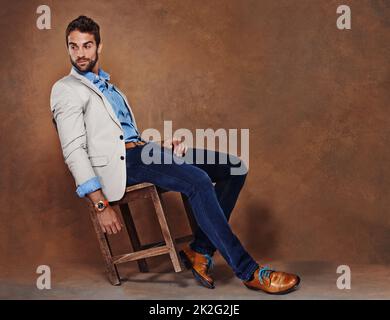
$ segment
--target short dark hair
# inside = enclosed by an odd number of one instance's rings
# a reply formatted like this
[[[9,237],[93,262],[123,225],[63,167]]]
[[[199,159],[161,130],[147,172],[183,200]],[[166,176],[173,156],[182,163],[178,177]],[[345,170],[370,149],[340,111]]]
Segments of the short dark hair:
[[[99,46],[100,42],[100,28],[98,24],[93,20],[90,18],[83,15],[82,15],[70,22],[66,30],[66,43],[68,47],[68,37],[71,32],[75,30],[77,30],[83,33],[89,33],[94,35],[94,38],[97,46]]]

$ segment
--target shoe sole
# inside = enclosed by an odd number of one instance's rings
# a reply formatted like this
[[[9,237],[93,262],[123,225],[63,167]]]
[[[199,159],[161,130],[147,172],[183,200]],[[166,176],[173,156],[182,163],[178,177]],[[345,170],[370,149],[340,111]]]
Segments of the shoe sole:
[[[245,284],[244,285],[249,289],[256,291],[262,291],[268,294],[275,295],[284,295],[292,292],[293,291],[297,290],[299,286],[300,282],[301,281],[299,276],[298,275],[298,280],[296,284],[292,287],[284,291],[278,292],[268,292],[259,288],[251,287]]]
[[[212,284],[205,280],[203,278],[197,271],[192,268],[192,264],[184,252],[185,251],[181,251],[180,250],[179,255],[184,264],[187,269],[192,271],[194,278],[203,286],[209,289],[213,289],[215,288],[214,284]]]

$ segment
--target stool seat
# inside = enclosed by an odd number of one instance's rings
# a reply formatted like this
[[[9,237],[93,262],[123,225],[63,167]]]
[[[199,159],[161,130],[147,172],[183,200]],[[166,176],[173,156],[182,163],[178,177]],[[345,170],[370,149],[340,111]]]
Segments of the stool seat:
[[[109,281],[114,285],[121,285],[121,280],[117,268],[117,264],[133,261],[137,261],[140,272],[149,272],[146,259],[152,257],[165,254],[169,255],[175,272],[179,272],[182,270],[176,247],[177,243],[190,241],[193,236],[192,234],[173,240],[164,210],[163,200],[160,194],[170,191],[161,188],[151,183],[144,182],[132,185],[126,187],[124,196],[120,200],[116,201],[110,202],[110,206],[118,206],[125,224],[128,235],[134,252],[113,256],[107,235],[101,229],[96,212],[91,201],[87,198],[91,219],[97,236],[100,248],[106,267]],[[145,244],[141,244],[138,235],[137,231],[130,209],[130,203],[138,199],[145,199],[148,198],[152,199],[154,210],[158,219],[164,240],[159,242]],[[184,194],[181,194],[184,206],[190,225],[193,235],[197,227],[197,225],[193,217],[192,211],[187,198]]]

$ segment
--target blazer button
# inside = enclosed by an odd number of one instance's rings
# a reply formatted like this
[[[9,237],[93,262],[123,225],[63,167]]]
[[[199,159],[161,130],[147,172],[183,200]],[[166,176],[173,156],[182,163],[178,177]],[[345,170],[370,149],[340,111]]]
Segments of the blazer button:
[[[124,160],[124,156],[121,156],[120,159],[123,160]]]
[[[119,139],[120,137],[120,140],[123,140],[124,136],[123,138],[123,135],[120,135]]]

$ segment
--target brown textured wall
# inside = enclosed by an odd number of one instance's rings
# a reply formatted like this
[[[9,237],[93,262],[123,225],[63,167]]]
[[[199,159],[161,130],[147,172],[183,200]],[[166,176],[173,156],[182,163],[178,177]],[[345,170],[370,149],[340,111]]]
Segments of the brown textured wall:
[[[100,65],[112,75],[112,79],[129,98],[141,129],[162,128],[163,120],[172,120],[175,128],[250,128],[250,174],[232,218],[233,227],[243,242],[257,258],[296,260],[332,260],[341,262],[390,262],[390,198],[389,101],[390,11],[389,2],[384,0],[336,0],[178,1],[45,1],[52,8],[52,29],[40,31],[35,27],[36,9],[41,1],[1,1],[1,61],[0,188],[1,192],[0,259],[2,266],[60,263],[64,261],[101,262],[97,244],[84,202],[76,196],[73,179],[64,164],[57,135],[52,125],[49,104],[50,88],[55,81],[69,72],[70,65],[65,49],[64,31],[69,21],[81,14],[89,15],[101,25],[104,46]],[[336,7],[341,4],[350,4],[352,11],[352,31],[341,31],[336,28]],[[170,213],[177,233],[185,233],[178,197],[169,194]],[[155,229],[146,226],[151,218],[141,206],[136,220],[146,228],[144,238],[153,238]]]

